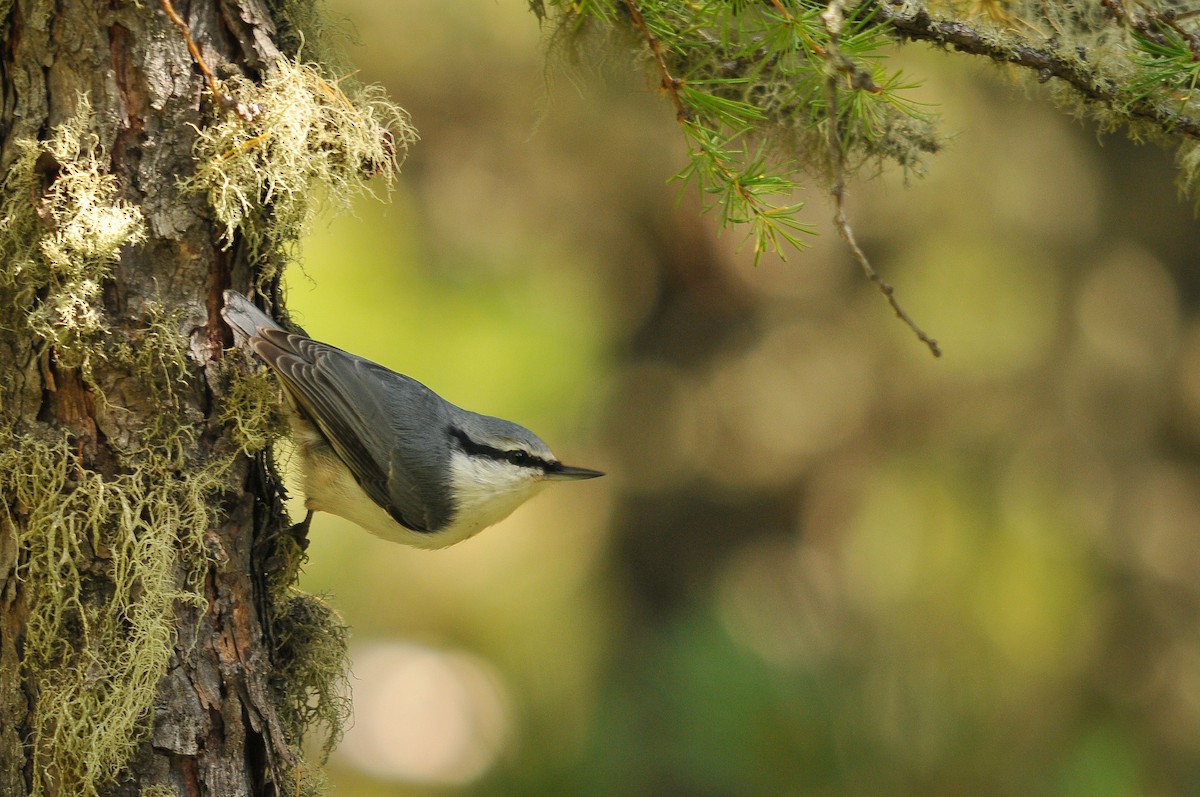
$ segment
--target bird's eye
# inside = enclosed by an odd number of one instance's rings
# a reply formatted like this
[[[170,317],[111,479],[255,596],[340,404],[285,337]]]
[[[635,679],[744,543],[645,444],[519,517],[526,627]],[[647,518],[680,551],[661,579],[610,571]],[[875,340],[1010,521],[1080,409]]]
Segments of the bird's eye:
[[[507,452],[507,459],[512,464],[520,466],[528,464],[532,457],[526,452],[522,450],[515,450]]]

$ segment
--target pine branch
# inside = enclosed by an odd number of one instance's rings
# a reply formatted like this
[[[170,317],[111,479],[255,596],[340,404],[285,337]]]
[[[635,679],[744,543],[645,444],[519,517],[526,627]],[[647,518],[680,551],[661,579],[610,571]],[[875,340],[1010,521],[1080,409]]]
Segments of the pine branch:
[[[774,201],[798,187],[797,175],[804,170],[823,183],[835,202],[835,227],[868,278],[881,290],[895,313],[937,356],[938,344],[920,329],[897,302],[892,286],[880,278],[856,240],[845,210],[846,179],[864,168],[894,163],[920,174],[924,156],[939,149],[932,117],[908,92],[914,87],[888,60],[885,48],[895,40],[926,42],[1016,67],[1044,82],[1057,80],[1066,88],[1059,97],[1086,106],[1106,129],[1125,126],[1132,137],[1176,142],[1184,188],[1200,187],[1200,35],[1194,11],[1153,5],[1157,0],[1101,0],[1097,3],[1067,3],[1060,0],[1006,0],[965,11],[952,0],[824,0],[736,0],[678,4],[670,0],[537,0],[531,5],[542,14],[550,6],[577,31],[589,21],[606,28],[625,26],[639,36],[689,143],[690,163],[678,176],[699,186],[710,210],[719,211],[722,225],[747,224],[757,254],[802,244],[807,228],[794,217],[801,205]],[[940,19],[930,7],[959,16]]]

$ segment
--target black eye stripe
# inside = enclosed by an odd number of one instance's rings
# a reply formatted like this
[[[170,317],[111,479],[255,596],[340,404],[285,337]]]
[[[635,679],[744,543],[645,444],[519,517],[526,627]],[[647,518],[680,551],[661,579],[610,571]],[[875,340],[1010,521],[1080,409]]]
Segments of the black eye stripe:
[[[499,461],[505,461],[517,466],[535,468],[543,470],[552,470],[557,463],[550,462],[521,449],[507,450],[497,448],[474,441],[462,430],[455,427],[447,427],[447,431],[453,439],[457,441],[460,449],[469,455],[483,457]]]

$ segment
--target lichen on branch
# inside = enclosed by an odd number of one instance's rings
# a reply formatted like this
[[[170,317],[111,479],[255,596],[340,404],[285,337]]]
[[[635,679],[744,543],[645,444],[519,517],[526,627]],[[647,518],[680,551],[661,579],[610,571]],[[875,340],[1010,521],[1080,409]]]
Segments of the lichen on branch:
[[[779,159],[771,171],[783,178],[803,169],[825,178],[821,125],[834,118],[849,174],[865,165],[893,163],[918,174],[924,158],[938,149],[932,114],[912,99],[913,82],[904,79],[888,58],[886,45],[893,42],[923,42],[999,62],[1055,88],[1056,98],[1095,117],[1103,129],[1127,128],[1132,136],[1184,144],[1186,153],[1200,132],[1200,15],[1165,0],[1106,0],[1085,4],[1023,0],[870,0],[829,4],[812,0],[715,0],[696,4],[663,0],[533,0],[534,11],[574,34],[599,27],[624,28],[645,42],[651,68],[682,122],[760,139]],[[843,100],[836,109],[825,102],[823,75],[837,71]],[[834,5],[842,9],[844,23],[837,32],[836,57],[831,57],[831,32],[822,17]]]

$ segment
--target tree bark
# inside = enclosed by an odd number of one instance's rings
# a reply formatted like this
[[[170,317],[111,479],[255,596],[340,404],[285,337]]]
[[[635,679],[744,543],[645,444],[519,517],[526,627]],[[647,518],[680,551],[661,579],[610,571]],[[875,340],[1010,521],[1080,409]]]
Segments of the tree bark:
[[[195,52],[161,0],[12,0],[1,4],[4,46],[0,58],[0,166],[4,175],[0,244],[0,758],[0,795],[261,795],[298,792],[303,770],[296,755],[308,702],[285,681],[297,665],[297,634],[281,640],[280,621],[313,610],[288,594],[296,551],[283,548],[281,494],[267,461],[241,454],[229,431],[229,334],[219,316],[223,288],[249,289],[261,262],[249,264],[214,217],[203,193],[180,186],[197,169],[193,149],[199,131],[216,115],[237,113],[214,99],[199,60],[218,73],[260,81],[281,53],[272,12],[259,0],[179,0],[175,7],[197,47]]]

